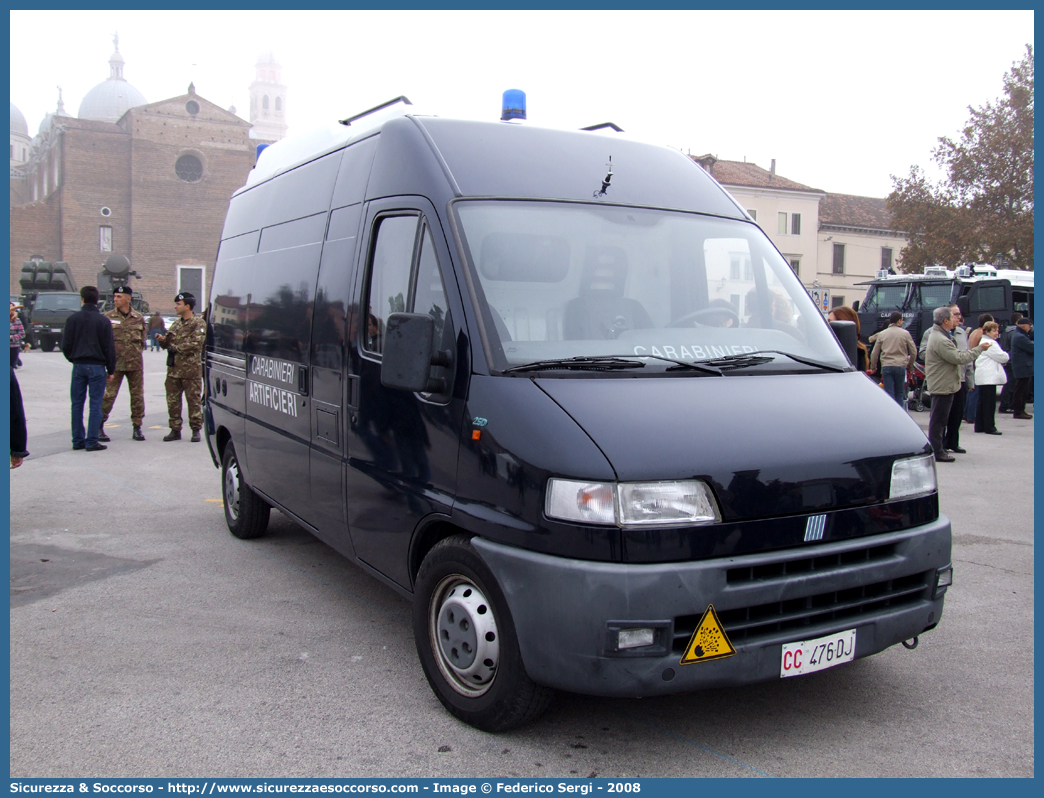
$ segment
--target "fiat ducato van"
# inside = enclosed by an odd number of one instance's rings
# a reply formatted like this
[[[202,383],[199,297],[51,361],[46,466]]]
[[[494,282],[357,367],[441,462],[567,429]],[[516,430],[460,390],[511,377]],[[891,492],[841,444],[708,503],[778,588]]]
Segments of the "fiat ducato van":
[[[227,527],[240,539],[263,534],[273,507],[411,602],[419,664],[446,710],[482,730],[505,730],[540,715],[556,690],[615,697],[651,696],[806,675],[912,641],[938,624],[951,574],[951,526],[939,510],[934,460],[924,433],[888,395],[852,367],[841,344],[787,263],[753,219],[701,167],[679,152],[611,134],[421,116],[400,104],[345,121],[323,135],[271,145],[231,200],[217,258],[208,315],[206,438],[221,477]]]

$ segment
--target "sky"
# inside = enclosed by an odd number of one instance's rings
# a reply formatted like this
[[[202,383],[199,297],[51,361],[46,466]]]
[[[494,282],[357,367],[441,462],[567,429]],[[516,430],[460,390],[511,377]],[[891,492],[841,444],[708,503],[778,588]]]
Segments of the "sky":
[[[968,107],[992,102],[1003,94],[1002,77],[1033,43],[1033,11],[596,11],[79,11],[10,11],[11,98],[35,134],[45,113],[55,110],[60,85],[67,112],[75,116],[85,93],[108,77],[114,33],[118,33],[125,78],[152,103],[186,93],[190,80],[199,95],[247,119],[255,62],[270,50],[282,67],[291,137],[405,94],[420,112],[447,117],[497,120],[505,89],[526,91],[529,125],[573,129],[611,120],[635,138],[725,160],[752,161],[794,181],[829,192],[884,197],[892,190],[891,175],[905,177],[914,164],[939,178],[930,155],[940,136],[956,137],[968,118]]]

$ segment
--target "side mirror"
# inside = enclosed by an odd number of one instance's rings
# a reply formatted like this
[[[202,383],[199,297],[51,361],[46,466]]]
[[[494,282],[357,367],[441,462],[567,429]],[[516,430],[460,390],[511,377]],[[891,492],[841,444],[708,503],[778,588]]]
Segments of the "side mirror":
[[[969,296],[962,296],[957,299],[956,303],[962,315],[965,319],[969,319],[970,307]]]
[[[434,319],[428,314],[393,313],[389,316],[385,330],[381,372],[381,384],[388,388],[413,392],[425,392],[442,393],[446,391],[446,380],[429,378],[432,365],[449,366],[452,358],[446,353],[434,351]]]
[[[857,312],[859,311],[860,305],[860,300],[855,300],[852,304],[852,308]]]
[[[845,352],[851,364],[856,367],[858,352],[857,343],[858,339],[855,322],[842,320],[837,320],[828,322],[835,336]]]

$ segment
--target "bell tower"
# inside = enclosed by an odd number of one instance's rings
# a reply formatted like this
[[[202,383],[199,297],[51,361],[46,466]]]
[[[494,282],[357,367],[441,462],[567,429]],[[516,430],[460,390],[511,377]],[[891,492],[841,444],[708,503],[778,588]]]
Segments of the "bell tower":
[[[249,134],[251,138],[266,141],[275,141],[285,137],[287,128],[286,119],[286,86],[282,84],[281,65],[276,61],[273,52],[267,51],[260,56],[255,65],[256,72],[255,79],[249,87],[250,99],[249,121],[253,126]]]

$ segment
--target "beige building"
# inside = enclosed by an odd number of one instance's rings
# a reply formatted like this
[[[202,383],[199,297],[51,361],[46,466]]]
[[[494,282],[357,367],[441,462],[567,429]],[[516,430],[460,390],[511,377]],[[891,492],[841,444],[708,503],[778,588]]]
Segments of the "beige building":
[[[880,269],[894,268],[907,241],[901,232],[892,230],[884,199],[827,193],[778,175],[774,159],[768,170],[753,163],[721,160],[710,154],[692,158],[716,179],[751,215],[786,259],[808,290],[829,291],[829,306],[834,307],[862,299],[866,289],[858,283],[874,278]]]
[[[823,288],[830,288],[832,305],[852,305],[855,300],[862,301],[867,288],[856,284],[873,278],[879,270],[895,270],[900,254],[908,242],[901,232],[890,229],[891,220],[884,199],[838,194],[827,194],[820,204],[818,269],[817,278]]]

